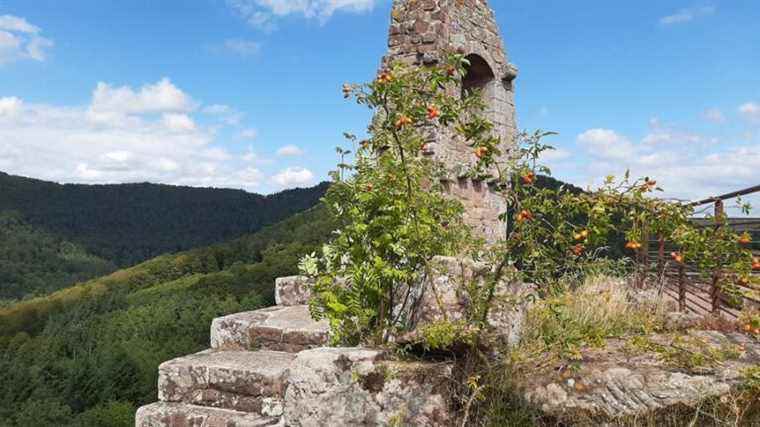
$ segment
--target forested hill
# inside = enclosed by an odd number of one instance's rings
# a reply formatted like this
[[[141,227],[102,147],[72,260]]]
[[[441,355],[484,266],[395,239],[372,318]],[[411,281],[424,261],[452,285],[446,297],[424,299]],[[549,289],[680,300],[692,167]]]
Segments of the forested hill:
[[[87,185],[71,184],[64,185],[0,173],[0,211],[16,211],[28,225],[82,246],[87,252],[121,267],[129,266],[165,253],[180,251],[225,241],[253,232],[314,206],[325,192],[328,184],[324,183],[312,188],[290,190],[267,196],[248,193],[240,190],[182,187],[152,184]]]
[[[157,369],[159,364],[172,358],[206,349],[209,343],[209,327],[213,317],[273,305],[274,278],[295,274],[300,257],[317,250],[335,228],[335,223],[322,206],[318,206],[258,232],[227,242],[176,254],[164,255],[127,269],[41,297],[0,308],[0,426],[37,427],[133,427],[136,407],[156,400]]]

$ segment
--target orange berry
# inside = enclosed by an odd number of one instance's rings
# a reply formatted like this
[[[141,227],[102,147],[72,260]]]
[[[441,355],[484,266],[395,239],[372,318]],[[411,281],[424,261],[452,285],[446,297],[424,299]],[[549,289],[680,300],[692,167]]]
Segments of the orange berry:
[[[743,329],[747,332],[751,332],[752,330],[752,328],[750,324],[746,324]]]
[[[589,235],[589,234],[588,230],[582,230],[581,232],[577,233],[574,234],[574,239],[577,241],[582,241],[587,239]]]
[[[489,151],[486,147],[477,147],[474,152],[475,156],[479,159],[481,159],[487,155]]]
[[[671,255],[672,259],[679,264],[684,262],[684,258],[682,254],[678,252],[672,252]]]
[[[397,121],[396,121],[395,125],[397,129],[401,129],[402,128],[413,123],[412,119],[405,115],[401,115]]]
[[[516,221],[522,223],[520,222],[530,221],[534,219],[533,215],[530,211],[526,210],[522,210],[518,215],[516,219]]]
[[[432,105],[427,108],[428,118],[429,120],[433,120],[439,117],[440,113],[439,109],[434,105]]]
[[[631,241],[627,242],[625,247],[628,249],[633,250],[637,250],[641,248],[642,247],[641,243],[634,241]]]
[[[382,72],[378,77],[378,82],[381,83],[390,83],[393,79],[392,75],[390,73],[386,72]]]
[[[532,185],[535,181],[535,175],[533,172],[529,172],[522,176],[522,181],[524,185]]]
[[[646,191],[650,191],[656,188],[657,183],[658,182],[653,180],[647,179],[643,185],[642,186],[642,190]]]
[[[752,270],[755,271],[760,271],[760,258],[753,258],[752,266]]]
[[[742,245],[747,245],[751,243],[752,241],[752,239],[748,232],[747,234],[745,231],[738,239],[738,243]]]

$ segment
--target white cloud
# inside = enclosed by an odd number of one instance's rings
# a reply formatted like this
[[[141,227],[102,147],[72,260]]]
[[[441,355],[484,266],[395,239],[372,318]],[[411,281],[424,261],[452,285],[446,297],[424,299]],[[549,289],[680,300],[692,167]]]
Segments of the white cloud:
[[[711,108],[703,112],[702,117],[707,121],[714,124],[722,124],[727,122],[725,116],[721,110],[717,108]]]
[[[314,175],[310,170],[299,167],[292,167],[281,171],[272,177],[272,181],[277,185],[282,188],[306,186],[312,184],[314,180]]]
[[[258,131],[255,129],[244,129],[244,130],[240,132],[240,137],[244,139],[251,140],[255,140],[258,136]]]
[[[163,115],[162,120],[163,123],[166,128],[174,132],[193,132],[196,130],[196,126],[193,120],[189,116],[185,114],[168,113]]]
[[[219,104],[215,104],[213,105],[205,106],[201,111],[203,113],[219,117],[221,121],[231,126],[239,126],[244,117],[244,114],[227,105]]]
[[[286,145],[277,150],[277,155],[285,157],[301,156],[305,153],[302,149],[294,145]]]
[[[0,99],[0,118],[5,117],[9,117],[17,115],[21,110],[22,106],[22,102],[19,98],[15,97],[5,97]]]
[[[248,40],[238,39],[229,39],[224,42],[224,49],[227,51],[243,57],[251,56],[259,53],[261,48],[261,44],[257,42]]]
[[[189,112],[195,109],[196,105],[192,98],[179,89],[168,79],[168,78],[164,78],[157,83],[145,85],[138,92],[127,86],[115,87],[103,82],[98,83],[96,88],[93,92],[91,110],[98,113],[142,114],[147,113],[182,113]]]
[[[590,154],[593,156],[605,159],[616,159],[623,160],[629,158],[633,154],[634,150],[633,146],[629,140],[612,130],[596,128],[588,130],[584,132],[577,137],[577,141],[588,149]]]
[[[374,6],[382,0],[227,0],[227,4],[252,26],[265,31],[270,31],[276,28],[276,22],[277,18],[289,15],[301,15],[308,19],[317,19],[324,24],[334,14],[339,11],[345,12],[360,13],[372,10]]]
[[[621,176],[628,169],[634,177],[648,176],[657,180],[667,192],[663,196],[691,200],[725,193],[745,188],[754,183],[760,182],[760,146],[756,143],[732,144],[722,143],[693,145],[695,140],[714,142],[712,138],[686,133],[687,138],[679,138],[673,133],[648,134],[637,143],[613,130],[605,129],[591,129],[579,135],[577,139],[580,147],[586,151],[578,153],[572,167],[562,169],[577,176],[572,181],[580,185],[599,185],[606,175]],[[649,127],[664,126],[655,120]]]
[[[671,15],[660,18],[660,24],[665,25],[671,25],[687,23],[701,17],[712,15],[718,10],[714,5],[703,5],[682,9]]]
[[[215,132],[196,123],[190,110],[193,106],[190,97],[166,79],[138,90],[128,87],[115,88],[102,84],[96,89],[90,105],[74,106],[60,106],[28,103],[16,97],[0,98],[0,170],[14,174],[59,182],[114,183],[151,181],[165,184],[235,188],[256,191],[272,188],[273,182],[280,188],[301,184],[313,178],[310,172],[298,169],[287,170],[272,181],[251,162],[231,153],[217,141]]]
[[[50,40],[40,35],[41,31],[39,27],[32,25],[23,18],[10,15],[2,15],[0,18],[0,65],[2,65],[24,59],[29,59],[37,61],[44,61],[47,56],[46,50],[52,47],[55,44]]]
[[[750,122],[755,123],[760,123],[760,104],[749,102],[744,104],[739,107],[739,112],[744,119]]]

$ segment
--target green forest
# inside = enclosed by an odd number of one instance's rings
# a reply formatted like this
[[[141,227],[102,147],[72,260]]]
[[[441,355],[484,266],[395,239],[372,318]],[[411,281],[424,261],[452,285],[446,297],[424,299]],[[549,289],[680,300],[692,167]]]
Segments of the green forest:
[[[296,273],[299,257],[317,249],[328,237],[335,226],[323,207],[319,206],[253,234],[224,243],[157,258],[99,279],[0,309],[0,426],[134,426],[134,411],[141,405],[156,400],[157,366],[165,360],[206,349],[209,344],[209,327],[212,319],[218,316],[272,305],[274,278]]]
[[[182,187],[148,184],[97,185],[62,185],[0,173],[0,307],[16,301],[47,294],[79,282],[89,280],[167,253],[174,253],[225,241],[258,231],[263,227],[280,221],[317,204],[327,187],[326,183],[307,189],[297,189],[264,196],[233,190]]]
[[[289,190],[266,196],[249,193],[239,190],[185,187],[144,183],[136,184],[101,185],[59,184],[0,173],[0,211],[15,211],[31,226],[78,244],[91,254],[111,262],[120,268],[127,267],[163,254],[181,251],[225,241],[256,231],[315,205],[323,195],[328,185],[324,183],[311,188]]]

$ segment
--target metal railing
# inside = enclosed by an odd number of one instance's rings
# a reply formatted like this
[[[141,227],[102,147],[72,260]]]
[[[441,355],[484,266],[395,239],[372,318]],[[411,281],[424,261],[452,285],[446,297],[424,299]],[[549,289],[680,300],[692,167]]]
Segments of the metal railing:
[[[738,293],[731,295],[723,291],[720,285],[721,275],[720,268],[708,278],[693,265],[671,261],[669,254],[680,249],[660,237],[649,240],[643,261],[650,271],[655,270],[661,281],[662,290],[669,296],[678,302],[679,311],[689,311],[701,314],[724,314],[732,318],[737,318],[742,308],[753,308],[760,311],[760,287],[759,282],[760,272],[753,271],[749,283],[735,283],[735,288]],[[751,248],[755,256],[760,256],[760,218],[726,218],[724,202],[743,196],[760,193],[760,185],[690,203],[689,206],[696,207],[713,205],[714,212],[711,219],[694,218],[695,223],[703,227],[730,227],[739,232],[747,231],[755,235],[752,243],[756,246]],[[650,261],[656,259],[656,264]]]

